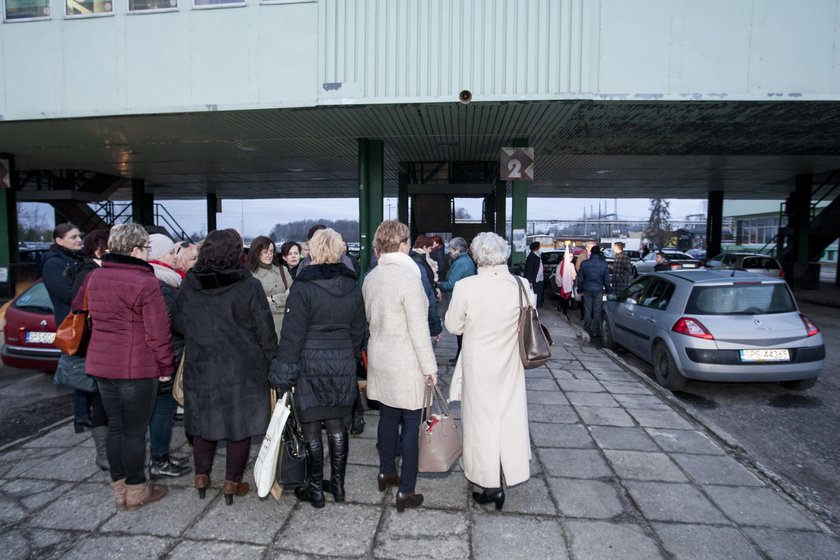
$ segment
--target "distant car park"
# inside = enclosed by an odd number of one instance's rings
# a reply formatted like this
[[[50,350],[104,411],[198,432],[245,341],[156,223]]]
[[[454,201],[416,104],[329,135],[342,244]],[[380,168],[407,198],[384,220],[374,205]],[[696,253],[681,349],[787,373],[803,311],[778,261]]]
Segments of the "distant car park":
[[[53,344],[56,328],[52,303],[43,282],[38,281],[12,301],[8,306],[3,321],[3,344],[0,353],[4,365],[19,368],[32,369],[47,372],[55,371],[60,352]]]
[[[752,253],[723,253],[711,259],[706,263],[706,267],[718,269],[739,270],[761,274],[772,277],[784,277],[784,273],[781,265],[778,260],[771,256]]]
[[[666,255],[670,269],[681,269],[679,268],[694,269],[703,268],[703,262],[690,256],[688,254],[673,250],[667,249],[662,250]],[[634,268],[634,276],[653,271],[656,264],[656,252],[651,252],[642,259],[632,264]]]
[[[605,302],[601,325],[602,344],[608,348],[623,347],[653,366],[657,383],[671,390],[680,390],[689,379],[709,381],[752,382],[778,381],[788,388],[802,390],[814,385],[823,368],[825,356],[825,346],[819,329],[799,311],[792,293],[784,280],[746,272],[707,270],[678,270],[645,274],[636,279],[617,299]]]

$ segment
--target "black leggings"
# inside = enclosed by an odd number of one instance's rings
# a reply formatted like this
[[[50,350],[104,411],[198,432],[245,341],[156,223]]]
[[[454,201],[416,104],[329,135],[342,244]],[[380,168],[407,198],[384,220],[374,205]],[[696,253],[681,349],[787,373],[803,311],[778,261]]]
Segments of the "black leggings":
[[[309,441],[319,439],[321,438],[321,427],[322,421],[318,420],[314,422],[302,423],[301,427],[304,435],[304,439]],[[328,434],[333,434],[342,433],[345,429],[344,419],[340,418],[332,418],[323,421],[326,427]]]

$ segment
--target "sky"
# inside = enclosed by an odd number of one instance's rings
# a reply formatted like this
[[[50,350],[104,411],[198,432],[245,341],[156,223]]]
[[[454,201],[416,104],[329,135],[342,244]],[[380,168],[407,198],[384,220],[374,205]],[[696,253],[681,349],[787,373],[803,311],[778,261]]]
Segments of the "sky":
[[[222,213],[217,215],[217,227],[222,228],[234,228],[247,237],[267,235],[276,223],[286,223],[303,219],[358,219],[358,199],[304,199],[244,200],[224,199],[222,203]],[[528,218],[536,220],[571,219],[582,218],[585,209],[588,214],[597,215],[600,204],[603,213],[612,213],[616,207],[619,217],[625,219],[647,220],[649,216],[649,199],[562,199],[539,198],[528,200]],[[206,230],[206,206],[203,200],[186,201],[160,200],[161,204],[174,216],[188,234]],[[705,200],[680,200],[670,200],[671,218],[683,219],[686,215],[705,213]],[[479,199],[456,199],[456,207],[464,207],[472,216],[477,217],[481,215],[481,203]],[[396,199],[389,198],[384,201],[384,218],[397,218]],[[510,200],[506,209],[510,219]]]

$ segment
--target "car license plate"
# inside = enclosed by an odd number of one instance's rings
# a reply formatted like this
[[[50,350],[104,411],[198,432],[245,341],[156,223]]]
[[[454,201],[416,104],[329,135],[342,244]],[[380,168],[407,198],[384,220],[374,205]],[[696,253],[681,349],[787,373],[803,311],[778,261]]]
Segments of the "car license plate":
[[[682,264],[683,268],[694,268],[697,266],[694,264],[687,263],[689,264]]]
[[[54,342],[56,336],[54,332],[30,332],[32,331],[26,333],[26,342],[31,343],[50,344]]]
[[[767,349],[765,350],[740,350],[740,357],[742,362],[773,362],[790,361],[789,349]]]

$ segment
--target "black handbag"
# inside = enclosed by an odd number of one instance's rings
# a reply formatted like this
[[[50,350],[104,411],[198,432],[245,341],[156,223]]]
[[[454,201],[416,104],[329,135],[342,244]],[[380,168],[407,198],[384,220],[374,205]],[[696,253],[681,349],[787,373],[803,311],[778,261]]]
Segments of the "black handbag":
[[[293,488],[305,485],[308,472],[308,455],[302,430],[298,417],[296,407],[291,392],[289,392],[289,401],[291,413],[286,422],[283,433],[283,441],[280,458],[280,467],[277,472],[277,482],[285,488]]]
[[[543,327],[540,323],[536,309],[531,305],[531,301],[524,289],[522,281],[514,276],[519,288],[519,299],[520,309],[519,330],[518,334],[520,355],[524,368],[529,369],[535,368],[545,364],[551,358],[551,351]],[[527,300],[527,305],[523,304],[523,299]]]

